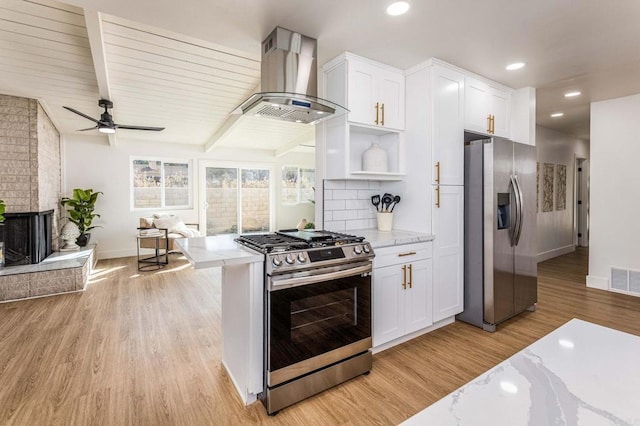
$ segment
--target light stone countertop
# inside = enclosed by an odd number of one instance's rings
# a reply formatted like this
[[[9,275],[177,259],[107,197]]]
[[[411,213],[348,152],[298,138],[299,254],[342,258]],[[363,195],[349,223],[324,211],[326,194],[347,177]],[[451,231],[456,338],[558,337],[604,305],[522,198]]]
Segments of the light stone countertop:
[[[194,267],[196,269],[261,262],[264,262],[264,255],[239,244],[233,240],[238,236],[235,234],[189,238],[182,238],[175,241],[180,250]]]
[[[364,229],[349,231],[346,232],[358,236],[363,236],[371,245],[374,249],[378,248],[415,243],[431,241],[436,237],[432,234],[428,234],[405,231],[398,230],[386,231],[379,231],[376,229]]]
[[[640,410],[637,405],[640,400],[640,364],[637,359],[640,352],[640,337],[576,319],[573,319],[442,399],[405,421],[402,425],[459,425],[490,426],[510,425],[640,425]]]

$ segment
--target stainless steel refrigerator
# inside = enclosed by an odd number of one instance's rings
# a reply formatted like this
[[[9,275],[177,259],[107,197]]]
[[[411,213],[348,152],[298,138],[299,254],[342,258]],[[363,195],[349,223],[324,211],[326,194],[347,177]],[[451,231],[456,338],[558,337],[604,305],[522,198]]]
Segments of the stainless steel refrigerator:
[[[492,332],[496,330],[496,325],[526,310],[534,310],[537,299],[537,257],[536,152],[535,146],[525,145],[501,138],[479,139],[483,136],[465,133],[465,245],[464,268],[464,310],[457,318]]]

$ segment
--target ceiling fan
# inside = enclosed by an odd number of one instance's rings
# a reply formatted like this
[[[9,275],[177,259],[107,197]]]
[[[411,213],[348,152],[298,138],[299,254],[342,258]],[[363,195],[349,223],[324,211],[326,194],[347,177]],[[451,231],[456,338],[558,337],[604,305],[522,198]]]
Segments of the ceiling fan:
[[[144,130],[149,131],[160,131],[164,130],[164,127],[151,127],[127,125],[118,124],[114,122],[112,116],[108,111],[109,109],[113,107],[113,103],[109,100],[105,99],[101,99],[97,102],[99,106],[104,108],[104,112],[100,115],[100,120],[91,117],[81,112],[70,107],[64,106],[63,107],[68,110],[83,117],[96,123],[95,127],[80,129],[77,131],[85,131],[97,129],[99,132],[106,133],[115,133],[116,129]]]

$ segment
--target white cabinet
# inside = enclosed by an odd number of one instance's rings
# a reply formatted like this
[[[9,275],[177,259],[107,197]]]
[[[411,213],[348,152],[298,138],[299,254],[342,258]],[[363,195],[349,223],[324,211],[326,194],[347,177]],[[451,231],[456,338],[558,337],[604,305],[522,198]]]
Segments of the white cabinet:
[[[433,66],[431,72],[432,97],[433,109],[432,132],[433,154],[432,183],[444,185],[464,185],[464,113],[463,109],[464,101],[464,89],[465,79],[462,73],[440,66]]]
[[[433,250],[434,267],[433,288],[433,318],[434,322],[453,316],[463,311],[464,265],[464,186],[435,186],[433,221],[434,232],[435,236]]]
[[[328,99],[345,107],[351,111],[347,114],[331,118],[316,126],[316,137],[317,145],[323,147],[326,168],[325,179],[350,179],[401,180],[404,175],[404,151],[403,142],[405,91],[404,74],[399,70],[351,54],[346,52],[323,66],[323,96]],[[388,171],[379,171],[363,170],[362,154],[375,143],[387,153]]]
[[[404,77],[403,72],[381,64],[376,64],[369,60],[349,54],[343,57],[347,64],[348,75],[347,82],[348,93],[346,106],[350,111],[347,119],[353,123],[399,130],[404,129]],[[331,70],[327,72],[335,72]]]
[[[466,75],[465,80],[465,91],[464,108],[465,114],[464,125],[465,129],[482,134],[493,135],[508,138],[510,137],[510,93],[507,91],[494,86],[472,77]]]
[[[385,248],[376,250],[373,273],[373,346],[376,347],[406,335],[430,326],[432,322],[432,279],[433,275],[432,260],[432,243],[420,243]]]

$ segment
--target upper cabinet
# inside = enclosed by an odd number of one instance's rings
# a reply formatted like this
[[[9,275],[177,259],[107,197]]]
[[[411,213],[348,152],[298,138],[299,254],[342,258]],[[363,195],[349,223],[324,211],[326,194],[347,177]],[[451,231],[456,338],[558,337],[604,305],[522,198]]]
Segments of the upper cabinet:
[[[348,114],[331,118],[319,124],[316,128],[316,138],[318,145],[323,147],[325,163],[325,179],[348,179],[401,180],[404,176],[404,134],[405,83],[403,71],[348,53],[344,53],[323,66],[323,97],[344,106],[349,110]],[[362,156],[373,148],[382,153],[385,163],[382,167],[378,161],[375,168],[367,167]]]
[[[471,131],[483,134],[499,136],[506,138],[510,138],[510,110],[511,96],[510,92],[499,88],[472,77],[466,75],[465,80],[465,98],[464,102],[465,106],[465,129]]]
[[[431,71],[433,110],[432,130],[433,140],[432,149],[433,153],[432,184],[441,185],[464,185],[464,155],[463,114],[465,77],[459,72],[439,65],[434,65]]]
[[[349,108],[348,121],[356,124],[396,130],[404,130],[404,116],[405,94],[404,75],[402,71],[349,53],[345,53],[327,64],[323,68],[325,75],[325,83],[333,87],[325,87],[325,96],[331,101],[339,103]],[[336,80],[344,80],[344,84],[332,85]],[[346,89],[346,93],[339,93]]]

